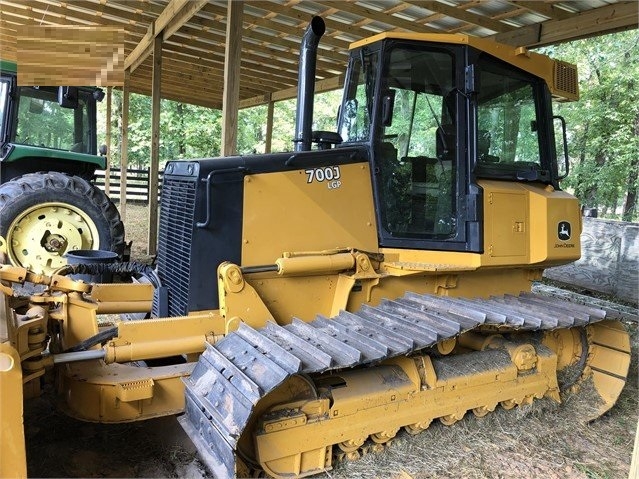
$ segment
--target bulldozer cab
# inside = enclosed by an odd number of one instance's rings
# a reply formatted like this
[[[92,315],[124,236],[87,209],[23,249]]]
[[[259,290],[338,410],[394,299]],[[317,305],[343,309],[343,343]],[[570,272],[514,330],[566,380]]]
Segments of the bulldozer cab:
[[[550,91],[544,79],[461,41],[459,36],[452,35],[437,41],[385,38],[353,46],[343,101],[337,126],[344,142],[341,146],[367,142],[372,152],[374,193],[376,198],[380,246],[418,249],[482,252],[482,190],[477,180],[486,179],[545,183],[558,189],[555,142]]]

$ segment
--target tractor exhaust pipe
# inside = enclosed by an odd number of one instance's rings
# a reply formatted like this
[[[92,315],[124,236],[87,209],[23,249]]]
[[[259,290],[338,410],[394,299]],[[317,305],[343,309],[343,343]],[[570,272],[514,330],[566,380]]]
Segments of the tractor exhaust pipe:
[[[304,34],[300,48],[296,118],[296,122],[294,142],[294,151],[309,151],[311,148],[311,144],[313,113],[315,82],[317,51],[320,38],[324,34],[326,29],[324,20],[318,16],[314,16]]]

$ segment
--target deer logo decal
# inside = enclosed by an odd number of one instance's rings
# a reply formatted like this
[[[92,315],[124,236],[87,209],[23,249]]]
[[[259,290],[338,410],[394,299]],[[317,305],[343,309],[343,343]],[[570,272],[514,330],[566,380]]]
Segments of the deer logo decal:
[[[565,221],[560,221],[558,224],[558,236],[559,240],[563,241],[567,241],[570,240],[571,236],[571,225],[569,222]]]

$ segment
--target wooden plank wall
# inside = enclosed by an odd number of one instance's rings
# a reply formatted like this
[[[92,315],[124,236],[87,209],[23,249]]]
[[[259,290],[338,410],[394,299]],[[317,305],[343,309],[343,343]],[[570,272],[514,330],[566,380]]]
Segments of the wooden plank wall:
[[[584,217],[584,228],[581,236],[582,246],[582,258],[573,264],[547,269],[544,275],[550,279],[595,291],[611,294],[620,299],[635,302],[639,302],[639,224],[609,220]]]

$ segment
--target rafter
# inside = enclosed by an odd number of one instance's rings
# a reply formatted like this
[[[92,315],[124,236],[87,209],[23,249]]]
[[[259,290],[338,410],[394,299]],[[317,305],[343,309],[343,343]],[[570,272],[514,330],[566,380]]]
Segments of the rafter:
[[[494,35],[494,38],[498,41],[518,46],[540,46],[568,41],[595,35],[603,31],[611,32],[637,28],[638,24],[638,4],[633,1],[613,4],[577,14],[565,20],[550,20],[537,25],[528,26],[505,34]]]
[[[500,33],[512,30],[514,28],[501,22],[493,20],[489,17],[473,13],[435,1],[409,0],[405,0],[407,3],[453,18],[460,20],[467,23],[489,29],[497,33]]]
[[[162,35],[163,40],[167,40],[171,35],[177,31],[206,4],[207,0],[170,0],[170,2],[154,22],[150,25],[146,34],[138,45],[125,60],[124,69],[134,70],[143,61],[149,56],[153,49],[153,41],[157,36]]]
[[[426,26],[417,22],[412,22],[375,9],[361,6],[357,4],[340,0],[324,0],[322,4],[334,6],[342,11],[361,16],[385,24],[390,25],[396,29],[424,33],[434,33],[440,31],[434,28]],[[385,2],[377,2],[374,4],[384,6]]]
[[[564,20],[576,15],[551,4],[538,1],[516,1],[515,0],[507,2],[520,8],[524,8],[535,13],[540,14],[552,20]]]

